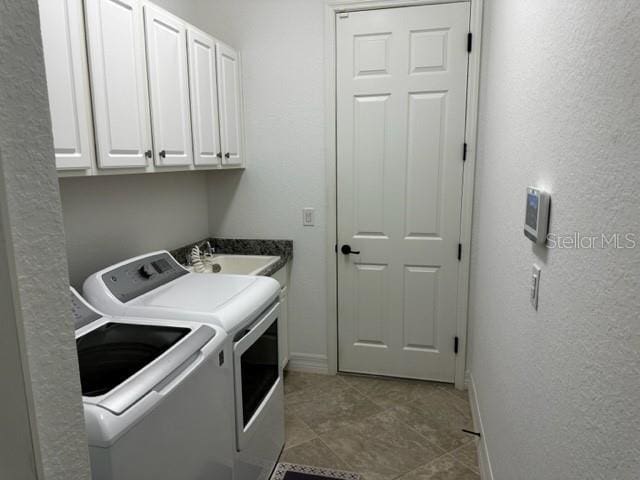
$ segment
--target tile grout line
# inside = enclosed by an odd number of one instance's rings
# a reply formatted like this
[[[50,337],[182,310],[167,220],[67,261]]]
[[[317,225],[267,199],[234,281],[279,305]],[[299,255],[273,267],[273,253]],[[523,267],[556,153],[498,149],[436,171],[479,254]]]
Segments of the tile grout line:
[[[403,421],[399,420],[397,423],[402,426],[416,434],[420,438],[435,450],[435,451],[440,454],[430,461],[420,465],[423,466],[428,464],[450,453],[444,449],[435,444],[425,437],[419,432],[412,428],[410,425]],[[339,458],[349,465],[351,465],[347,462],[337,453],[322,439],[322,435],[319,435],[320,440],[324,443],[327,448]],[[388,480],[394,480],[416,469],[410,469],[400,473]],[[394,407],[385,407],[382,411],[377,413],[371,416],[379,414],[392,409]],[[456,449],[461,447],[456,447]]]
[[[404,421],[398,420],[398,424],[413,432],[427,444],[432,447],[438,455],[430,461],[420,465],[414,468],[400,473],[388,480],[394,480],[425,466],[430,464],[446,456],[453,462],[471,473],[478,474],[472,467],[454,457],[452,454],[468,445],[469,441],[450,450],[446,450],[431,441]],[[374,416],[391,410],[394,406],[384,405],[379,403],[369,394],[345,380],[342,375],[337,375],[341,383],[346,389],[357,393],[380,409],[378,412],[367,415],[355,421],[358,422],[365,421]],[[289,447],[287,449],[302,445],[317,439],[332,453],[342,462],[354,472],[364,477],[364,475],[358,471],[326,442],[323,437],[329,433],[320,433],[310,426],[302,419],[297,416],[295,417],[312,432],[316,437]],[[448,397],[457,401],[464,402],[464,400],[441,386],[436,386],[433,390],[424,394],[425,398],[431,396],[437,391],[445,393]],[[397,402],[399,406],[413,407],[411,403],[402,401],[403,402]],[[303,388],[290,393],[294,394],[303,392],[309,389]],[[459,409],[453,406],[459,413],[463,413]],[[388,381],[384,379],[377,379],[381,381]]]
[[[403,473],[398,476],[394,477],[389,480],[396,480],[401,477],[405,475],[409,474],[433,463],[445,457],[450,457],[453,462],[458,465],[474,474],[479,475],[479,474],[468,467],[467,465],[452,457],[450,451],[435,458],[430,461],[420,465],[415,468]]]
[[[469,466],[465,463],[455,458],[449,453],[445,454],[451,457],[451,458],[453,462],[458,464],[465,469],[479,476],[480,475],[478,471],[476,471]]]
[[[431,446],[444,453],[437,458],[450,453],[468,444],[470,440],[465,441],[463,444],[449,451],[437,445],[423,435],[406,422],[399,420],[399,423],[403,425],[416,434]],[[361,394],[367,399],[377,406],[383,409],[382,411],[362,418],[366,419],[392,409],[392,406],[378,404],[371,396],[354,386],[348,385],[351,389],[352,388]],[[443,387],[435,386],[435,388],[455,397],[453,398],[459,398],[454,395],[447,392]],[[413,407],[412,405],[406,402],[397,402],[401,406]],[[433,395],[435,391],[431,391],[424,395],[425,397],[429,397]],[[381,381],[391,381],[393,380],[377,379]],[[365,378],[365,377],[354,375],[354,377]],[[322,435],[314,431],[317,435],[321,436]],[[342,381],[346,384],[349,384],[344,380]],[[405,471],[402,475],[406,473]]]
[[[399,419],[399,423],[405,426],[416,434],[430,445],[444,452],[443,455],[450,453],[466,445],[468,441],[457,447],[449,451],[442,448],[435,444],[410,425],[403,421]],[[360,393],[366,398],[379,407],[382,408],[382,412],[379,412],[373,415],[384,412],[393,408],[392,406],[378,404],[375,400],[365,393],[355,387],[351,387],[358,391]],[[397,402],[401,406],[414,407],[406,402]],[[427,397],[432,396],[434,392],[431,391],[424,396]],[[439,386],[434,387],[443,391],[445,390]],[[369,418],[368,416],[363,418]]]
[[[358,474],[359,475],[364,478],[363,474],[355,470],[352,465],[336,452],[319,436],[317,437],[321,442],[322,444],[340,460],[347,466],[348,466],[351,471]]]
[[[436,457],[430,461],[420,465],[414,468],[404,472],[395,477],[389,480],[395,480],[403,476],[415,471],[436,461],[450,454],[446,452]]]
[[[448,391],[448,389],[442,387],[438,387],[439,389],[448,395],[452,398],[454,398],[459,401],[462,401],[466,403],[468,408],[470,409],[469,399],[463,399],[461,398],[457,395]],[[466,412],[460,412],[462,413],[466,416],[468,416]]]
[[[301,442],[294,445],[292,445],[283,449],[283,452],[289,449],[308,442],[318,438],[320,438],[317,432],[316,432],[301,418],[297,415],[294,415],[294,417],[310,430],[315,436],[315,437],[309,439]]]
[[[479,474],[479,464],[477,463],[473,466],[470,465],[464,461],[457,459],[454,456],[454,460],[456,460],[468,468]],[[453,456],[453,454],[459,450],[460,450],[467,447],[472,443],[473,443],[473,439],[472,442],[468,442],[465,444],[455,449],[450,452],[447,453],[452,456]],[[476,450],[476,456],[477,454],[477,445],[473,445]]]
[[[359,389],[355,386],[349,385],[346,381],[342,380],[350,387],[357,391],[361,394],[366,398],[376,405],[384,409],[391,408],[387,405],[383,405],[379,403],[367,393]],[[384,379],[377,377],[371,377],[374,379],[381,381],[387,381],[391,382],[395,379]],[[406,402],[397,402],[401,405],[412,406]],[[426,397],[431,396],[435,392],[431,391],[424,396]],[[352,375],[353,377],[358,378],[367,378],[364,376]],[[436,389],[440,389],[443,387],[435,386]]]

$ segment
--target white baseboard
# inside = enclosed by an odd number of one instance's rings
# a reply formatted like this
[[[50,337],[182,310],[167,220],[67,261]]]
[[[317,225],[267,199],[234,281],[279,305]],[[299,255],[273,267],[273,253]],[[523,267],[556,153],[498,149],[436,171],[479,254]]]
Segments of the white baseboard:
[[[288,361],[287,369],[291,371],[297,371],[311,373],[328,374],[328,358],[324,355],[297,353],[291,353]]]
[[[478,445],[478,456],[481,479],[484,480],[494,480],[489,454],[484,433],[484,431],[474,380],[473,375],[469,372],[467,380],[467,384],[474,425],[474,429],[481,434],[480,441]]]

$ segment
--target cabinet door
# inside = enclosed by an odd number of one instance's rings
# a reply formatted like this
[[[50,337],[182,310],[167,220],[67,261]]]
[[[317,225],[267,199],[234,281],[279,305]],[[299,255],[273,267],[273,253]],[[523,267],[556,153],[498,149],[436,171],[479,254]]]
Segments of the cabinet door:
[[[186,25],[176,17],[155,7],[145,5],[145,23],[152,124],[156,166],[185,166],[193,163],[187,60]]]
[[[222,43],[217,43],[217,72],[220,110],[221,126],[221,140],[224,166],[243,166],[243,159],[242,104],[240,90],[239,59],[237,52]]]
[[[100,168],[146,167],[151,153],[151,140],[144,44],[144,30],[141,3],[137,0],[86,0],[86,13],[92,92],[95,122],[98,163]]]
[[[191,105],[191,113],[193,133],[194,163],[200,166],[216,166],[220,165],[222,154],[220,143],[220,135],[217,91],[215,41],[213,38],[189,27],[187,34],[188,38],[188,51]]]
[[[56,166],[59,170],[90,170],[93,164],[94,151],[87,66],[85,45],[82,0],[39,0],[39,6],[43,46],[55,152]]]

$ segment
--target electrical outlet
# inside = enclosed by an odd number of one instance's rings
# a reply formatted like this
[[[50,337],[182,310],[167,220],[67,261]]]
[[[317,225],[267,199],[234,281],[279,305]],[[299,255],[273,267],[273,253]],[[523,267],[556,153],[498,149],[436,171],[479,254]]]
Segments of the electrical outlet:
[[[303,226],[314,226],[315,224],[315,212],[314,208],[304,208],[303,211]]]
[[[541,271],[540,267],[534,264],[532,270],[532,276],[530,296],[530,301],[535,310],[538,310],[538,302],[539,290]]]

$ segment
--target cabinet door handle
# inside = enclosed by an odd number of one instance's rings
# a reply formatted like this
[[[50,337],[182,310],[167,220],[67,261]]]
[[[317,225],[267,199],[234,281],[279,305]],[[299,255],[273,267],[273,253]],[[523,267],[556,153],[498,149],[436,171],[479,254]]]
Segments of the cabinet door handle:
[[[160,150],[159,156],[164,159],[166,156],[166,152],[167,151],[163,150],[161,152]]]
[[[217,158],[222,158],[222,152],[218,152],[216,155]]]
[[[152,150],[148,149],[150,150],[147,150],[144,154],[146,158],[152,158]]]
[[[226,153],[225,154],[225,158],[228,159],[230,158],[230,153],[228,152]]]

